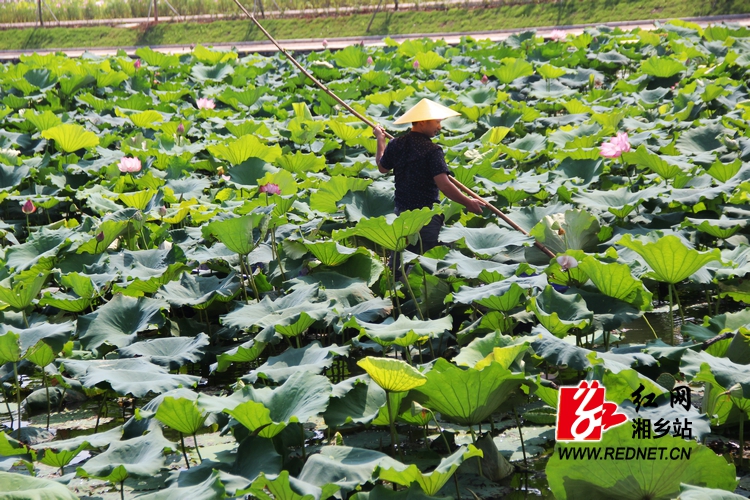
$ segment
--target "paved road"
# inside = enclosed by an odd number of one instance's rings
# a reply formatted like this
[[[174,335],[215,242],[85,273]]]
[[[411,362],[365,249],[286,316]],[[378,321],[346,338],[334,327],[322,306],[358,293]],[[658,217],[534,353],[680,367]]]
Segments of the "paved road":
[[[457,44],[463,36],[470,36],[477,39],[487,39],[500,42],[515,33],[528,30],[532,28],[510,30],[467,32],[462,33],[391,35],[392,39],[400,42],[410,39],[428,38],[445,40],[448,44]],[[0,51],[0,61],[17,61],[20,55],[36,53],[43,54],[63,52],[72,57],[77,57],[87,53],[103,56],[115,55],[118,50],[123,50],[130,55],[134,55],[138,47],[101,47],[103,48],[18,50]],[[556,27],[543,27],[533,28],[542,36],[550,34],[552,30],[560,30],[574,34],[580,34],[588,27],[604,25],[614,27],[620,27],[630,30],[638,28],[649,30],[655,28],[655,21],[632,21]],[[234,48],[241,53],[275,53],[277,48],[270,42],[239,42],[231,43],[210,44],[218,50],[230,50]],[[327,39],[327,48],[338,49],[357,43],[362,43],[369,46],[384,46],[383,36],[369,36]],[[750,14],[746,15],[718,16],[685,19],[703,26],[724,22],[744,26],[750,26]],[[281,46],[292,51],[305,51],[322,50],[324,47],[322,39],[279,40]],[[182,54],[192,51],[194,44],[174,45],[152,46],[151,49],[167,53]]]

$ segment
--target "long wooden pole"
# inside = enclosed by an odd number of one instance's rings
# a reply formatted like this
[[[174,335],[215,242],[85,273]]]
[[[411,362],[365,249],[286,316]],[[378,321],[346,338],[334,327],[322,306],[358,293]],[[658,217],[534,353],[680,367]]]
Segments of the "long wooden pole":
[[[273,37],[260,23],[238,0],[233,0],[237,5],[276,47],[282,53],[289,59],[292,64],[314,83],[351,113],[373,129],[377,125],[361,114],[340,98],[325,85],[316,78],[308,71],[285,49],[276,41]],[[505,214],[475,193],[452,176],[448,176],[452,183],[459,189],[472,198],[480,202],[491,211],[516,230],[527,236],[530,234],[515,223]],[[550,250],[540,242],[535,241],[534,245],[551,258],[556,257],[555,253]],[[385,132],[386,137],[393,139],[392,135]]]

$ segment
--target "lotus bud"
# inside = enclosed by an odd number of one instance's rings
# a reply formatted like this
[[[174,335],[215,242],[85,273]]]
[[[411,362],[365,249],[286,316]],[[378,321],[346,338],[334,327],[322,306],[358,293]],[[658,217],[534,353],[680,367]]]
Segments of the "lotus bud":
[[[481,79],[481,83],[485,85],[489,82],[489,79],[487,75],[483,75],[483,77]]]
[[[136,70],[140,69],[141,65],[142,64],[140,59],[136,59],[134,62],[134,67]]]
[[[263,193],[272,194],[276,194],[280,195],[281,193],[280,187],[276,184],[272,183],[268,183],[268,184],[261,185],[259,189],[259,192]]]
[[[37,208],[33,202],[33,201],[29,199],[22,206],[22,212],[27,215],[34,213],[37,209]]]
[[[167,208],[164,206],[160,206],[158,210],[160,217],[163,217],[167,215]]]
[[[372,56],[368,56],[367,63],[369,65],[373,65],[374,62]]]
[[[95,238],[97,242],[101,242],[104,241],[105,237],[105,235],[103,231],[100,231],[100,232],[96,234]]]
[[[327,48],[328,44],[328,42],[325,38],[322,42],[322,44],[323,48]]]
[[[178,125],[176,130],[177,134],[181,135],[185,132],[185,128],[183,124],[180,122]]]
[[[415,60],[413,64],[413,68],[415,69],[419,69],[420,65],[419,66],[419,61],[417,60]]]

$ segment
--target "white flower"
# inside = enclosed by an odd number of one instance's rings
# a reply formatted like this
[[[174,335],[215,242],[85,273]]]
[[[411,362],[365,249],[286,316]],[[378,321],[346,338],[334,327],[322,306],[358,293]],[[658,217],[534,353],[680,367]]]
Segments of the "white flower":
[[[561,255],[556,258],[557,263],[560,265],[563,271],[568,271],[569,269],[576,268],[578,264],[577,260],[573,257],[569,255]]]

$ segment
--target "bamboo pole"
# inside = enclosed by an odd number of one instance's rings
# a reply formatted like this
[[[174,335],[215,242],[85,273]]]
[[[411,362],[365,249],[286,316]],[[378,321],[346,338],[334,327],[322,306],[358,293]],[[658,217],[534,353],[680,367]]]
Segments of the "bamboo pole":
[[[238,0],[233,0],[237,5],[245,14],[277,48],[280,52],[284,54],[297,69],[298,69],[317,86],[340,104],[351,113],[373,129],[378,126],[353,108],[340,98],[325,85],[316,78],[308,71],[285,49],[276,41],[273,37],[260,23]],[[449,176],[450,181],[459,189],[470,197],[479,201],[491,211],[516,230],[529,237],[529,232],[524,230],[498,209],[475,193],[452,176]],[[535,241],[534,245],[551,258],[555,258],[555,253],[550,250],[540,242]],[[393,139],[393,136],[385,131],[386,138]]]

